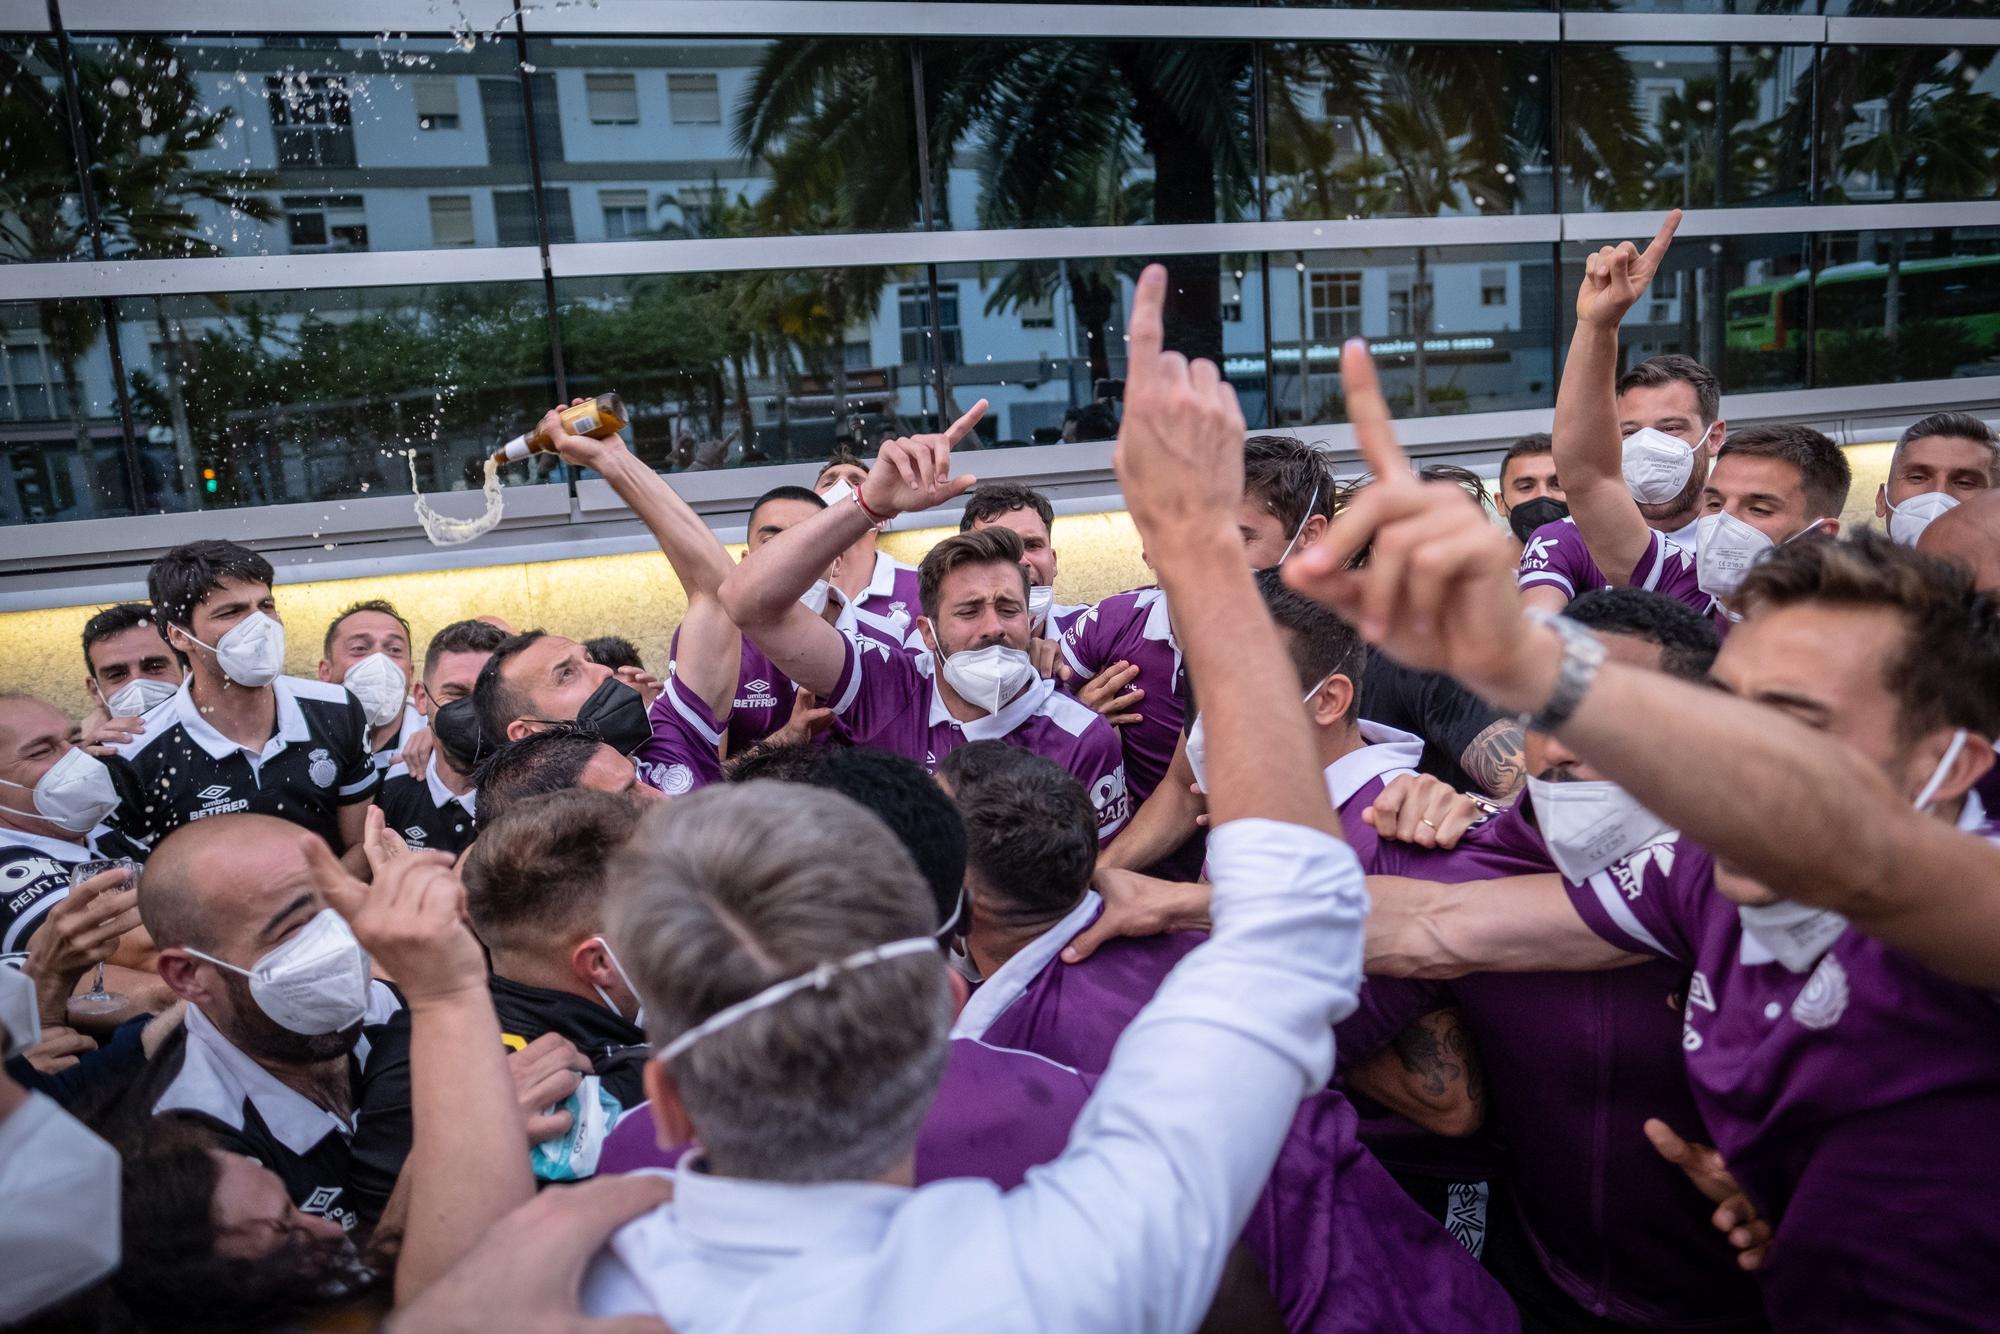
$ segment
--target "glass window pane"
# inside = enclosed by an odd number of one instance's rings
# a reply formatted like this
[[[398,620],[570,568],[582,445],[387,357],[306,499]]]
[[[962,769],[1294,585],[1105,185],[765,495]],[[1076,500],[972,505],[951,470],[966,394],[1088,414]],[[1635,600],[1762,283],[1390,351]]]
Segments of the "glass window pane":
[[[477,197],[528,183],[520,75],[512,42],[475,41],[469,51],[444,38],[397,38],[385,35],[302,40],[273,37],[88,37],[75,40],[84,113],[107,187],[97,192],[111,253],[139,257],[417,249],[476,243],[449,229],[440,241],[428,202],[434,193]],[[347,201],[313,211],[290,202],[301,195]],[[163,134],[176,135],[184,150],[161,157]]]
[[[1394,217],[1549,212],[1555,207],[1548,156],[1553,60],[1551,47],[1378,43],[1332,44],[1282,43],[1267,48],[1268,209],[1272,218]]]
[[[1553,266],[1548,248],[1537,246],[1479,246],[1469,247],[1274,253],[1268,256],[1271,291],[1274,425],[1340,422],[1347,418],[1337,375],[1341,342],[1355,336],[1366,339],[1381,371],[1386,395],[1396,416],[1425,416],[1551,407],[1555,388]],[[1497,287],[1505,293],[1498,303],[1487,299]]]
[[[471,197],[467,195],[436,195],[428,200],[432,231],[432,244],[437,247],[470,246],[476,243]]]
[[[635,125],[639,123],[638,95],[634,76],[630,74],[589,74],[585,77],[588,117],[593,125]]]
[[[1064,41],[937,41],[924,45],[929,144],[935,161],[946,165],[941,208],[946,224],[958,228],[1087,226],[1251,220],[1257,216],[1251,104],[1252,47],[1228,42]]]
[[[48,262],[91,257],[65,100],[57,70],[54,39],[34,39],[0,36],[0,262]]]
[[[232,507],[411,492],[411,450],[424,491],[463,489],[485,455],[534,422],[556,399],[539,283],[443,287],[355,288],[122,299],[117,303],[141,445],[141,465],[152,506],[175,509]]]
[[[0,303],[0,524],[96,518],[130,513],[124,429],[119,417],[101,301],[79,300]]]
[[[1809,203],[1814,48],[1807,46],[1606,46],[1567,43],[1562,47],[1565,175],[1564,208],[1571,211],[1643,210],[1672,207],[1772,206]]]
[[[1973,49],[1831,46],[1822,53],[1822,176],[1827,201],[1849,203],[1992,199],[2000,185],[2000,67],[1992,47]]]
[[[530,40],[528,61],[535,69],[538,119],[546,79],[564,110],[558,154],[543,138],[542,175],[547,182],[585,190],[577,210],[576,239],[587,242],[633,238],[722,237],[906,231],[921,226],[912,107],[910,47],[906,42],[832,38],[722,39],[568,37]],[[604,203],[604,192],[641,190],[649,196],[651,211]],[[632,89],[629,107],[608,107],[597,89]]]
[[[1813,287],[1816,336],[1815,384],[1831,386],[2000,374],[2000,227],[1832,234],[1820,237]]]

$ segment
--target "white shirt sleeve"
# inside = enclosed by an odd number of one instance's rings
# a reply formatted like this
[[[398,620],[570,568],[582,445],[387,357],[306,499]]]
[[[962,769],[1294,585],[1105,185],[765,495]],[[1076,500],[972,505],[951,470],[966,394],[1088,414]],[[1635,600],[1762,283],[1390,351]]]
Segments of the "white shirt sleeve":
[[[1301,1098],[1327,1083],[1333,1064],[1332,1024],[1356,1008],[1368,902],[1362,870],[1350,847],[1317,830],[1265,820],[1236,820],[1211,831],[1208,847],[1213,884],[1212,938],[1185,958],[1121,1039],[1061,1158],[1037,1169],[1003,1199],[1021,1280],[1046,1328],[1077,1332],[1184,1331],[1196,1328],[1212,1300],[1225,1260],[1272,1168]]]

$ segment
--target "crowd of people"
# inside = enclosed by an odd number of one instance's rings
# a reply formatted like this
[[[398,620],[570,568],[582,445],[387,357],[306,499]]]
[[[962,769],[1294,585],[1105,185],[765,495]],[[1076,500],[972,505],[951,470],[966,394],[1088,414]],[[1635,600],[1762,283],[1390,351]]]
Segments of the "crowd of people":
[[[100,610],[81,629],[91,714],[0,693],[0,1235],[0,1323],[52,1330],[773,1330],[1776,1331],[1993,1329],[2000,1316],[2000,850],[1988,811],[2000,784],[2000,443],[1977,417],[1937,412],[1903,432],[1875,509],[1886,530],[1840,531],[1852,478],[1842,450],[1805,424],[1726,425],[1713,371],[1678,355],[1622,367],[1617,330],[1672,244],[1676,213],[1652,241],[1590,256],[1550,431],[1508,449],[1491,503],[1471,473],[1415,467],[1400,449],[1365,345],[1342,350],[1342,389],[1367,474],[1343,477],[1305,440],[1253,434],[1215,366],[1162,350],[1163,270],[1137,280],[1115,471],[1156,583],[1083,606],[1058,603],[1053,506],[1031,486],[975,480],[952,454],[986,407],[758,499],[741,560],[619,439],[552,434],[566,463],[601,474],[657,540],[688,603],[658,676],[615,634],[580,642],[468,608],[421,644],[389,601],[357,601],[325,628],[316,680],[286,675],[285,599],[265,558],[225,540],[177,546],[152,563],[145,601]],[[891,520],[949,505],[963,518],[913,569],[876,547]]]

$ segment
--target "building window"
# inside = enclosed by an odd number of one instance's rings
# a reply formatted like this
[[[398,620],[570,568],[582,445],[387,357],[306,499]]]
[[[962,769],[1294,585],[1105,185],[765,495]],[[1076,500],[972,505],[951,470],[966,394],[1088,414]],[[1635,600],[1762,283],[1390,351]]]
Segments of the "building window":
[[[457,81],[452,77],[430,76],[417,76],[412,81],[418,128],[425,131],[459,129],[460,119]]]
[[[494,191],[493,197],[498,244],[505,246],[532,246],[538,244],[532,191],[528,190]],[[568,188],[547,188],[543,194],[551,244],[564,244],[576,240]]]
[[[635,75],[629,73],[615,74],[585,74],[585,84],[588,118],[594,125],[635,125],[639,123],[638,100]]]
[[[0,361],[0,404],[4,404],[7,416],[15,420],[45,420],[54,418],[57,395],[52,389],[56,382],[44,347],[39,342],[7,343]]]
[[[475,244],[475,238],[471,197],[467,195],[438,195],[428,198],[433,246],[441,248],[471,246]]]
[[[519,84],[514,78],[482,77],[479,84],[490,166],[526,166],[529,160],[527,126]],[[545,71],[533,73],[529,80],[534,103],[534,121],[536,141],[544,164],[564,162],[564,150],[556,84],[552,74]]]
[[[349,93],[343,80],[334,77],[291,75],[265,79],[267,99],[276,140],[277,158],[279,167],[350,168],[356,166]]]
[[[1358,270],[1312,272],[1309,277],[1312,335],[1316,341],[1337,341],[1360,335],[1361,329],[1361,291],[1362,275]]]
[[[1486,307],[1505,306],[1507,302],[1507,273],[1504,268],[1496,267],[1481,268],[1480,276],[1481,306]]]
[[[721,125],[722,117],[718,75],[712,73],[668,74],[668,87],[671,119],[673,123],[683,125]]]
[[[1407,271],[1389,275],[1388,292],[1388,331],[1391,336],[1413,336],[1416,331],[1418,295],[1414,284],[1414,275]],[[1429,291],[1425,290],[1423,295],[1427,302]]]
[[[603,215],[604,233],[608,239],[621,239],[640,234],[648,229],[648,198],[645,189],[630,190],[599,190],[599,200]]]
[[[332,253],[368,250],[368,234],[362,199],[360,195],[336,195],[314,196],[286,195],[281,200],[288,233],[289,249],[294,253]]]
[[[899,287],[898,300],[902,362],[923,365],[929,363],[932,326],[928,288],[918,285]],[[939,319],[943,341],[943,356],[946,364],[959,365],[963,359],[958,284],[939,284]]]
[[[1055,325],[1054,303],[1052,296],[1022,301],[1017,307],[1021,328],[1026,329],[1053,329]]]

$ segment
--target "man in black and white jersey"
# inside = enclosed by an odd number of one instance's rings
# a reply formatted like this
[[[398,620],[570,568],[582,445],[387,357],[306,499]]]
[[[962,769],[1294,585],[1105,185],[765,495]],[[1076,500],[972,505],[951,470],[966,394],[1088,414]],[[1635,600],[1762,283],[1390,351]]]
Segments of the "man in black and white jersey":
[[[283,676],[284,632],[272,593],[273,568],[260,556],[232,542],[202,541],[174,548],[155,560],[147,579],[155,615],[171,647],[187,661],[190,674],[178,693],[149,716],[146,732],[116,746],[109,763],[121,799],[109,827],[144,850],[189,821],[245,811],[276,816],[319,834],[359,872],[366,811],[380,778],[371,758],[367,717],[361,704],[341,685]]]
[[[117,795],[101,762],[69,741],[70,720],[53,705],[26,695],[0,695],[0,954],[22,953],[53,907],[69,894],[72,868],[99,855],[91,846],[91,833]]]

